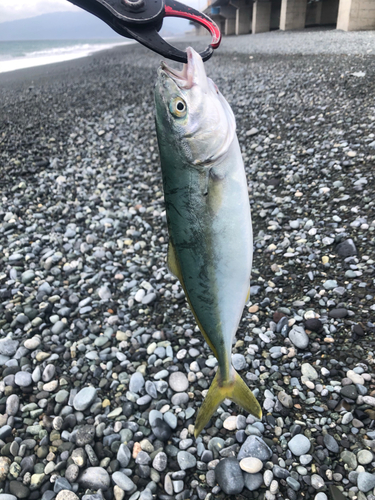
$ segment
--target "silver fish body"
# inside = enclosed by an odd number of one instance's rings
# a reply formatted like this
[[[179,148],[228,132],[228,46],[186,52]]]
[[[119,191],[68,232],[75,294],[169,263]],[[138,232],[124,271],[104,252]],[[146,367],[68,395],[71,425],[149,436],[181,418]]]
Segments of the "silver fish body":
[[[156,124],[162,169],[165,203],[170,240],[168,262],[171,271],[179,278],[200,329],[218,361],[219,368],[214,381],[197,417],[196,434],[200,432],[222,400],[228,396],[259,417],[261,413],[259,405],[250,391],[231,365],[231,352],[233,340],[248,296],[252,261],[252,228],[247,184],[241,152],[235,131],[235,119],[229,106],[213,82],[206,77],[202,61],[194,49],[188,49],[188,64],[181,73],[163,66],[160,71],[155,93],[156,109]]]

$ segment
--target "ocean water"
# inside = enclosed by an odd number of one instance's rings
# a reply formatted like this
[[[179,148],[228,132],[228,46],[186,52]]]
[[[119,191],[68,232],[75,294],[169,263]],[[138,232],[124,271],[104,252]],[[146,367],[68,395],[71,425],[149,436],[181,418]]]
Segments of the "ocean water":
[[[120,45],[135,43],[134,41],[124,41],[120,39],[94,40],[56,40],[8,41],[4,42],[0,41],[0,73],[12,71],[19,69],[26,68],[60,62],[88,56],[97,51],[111,48]]]

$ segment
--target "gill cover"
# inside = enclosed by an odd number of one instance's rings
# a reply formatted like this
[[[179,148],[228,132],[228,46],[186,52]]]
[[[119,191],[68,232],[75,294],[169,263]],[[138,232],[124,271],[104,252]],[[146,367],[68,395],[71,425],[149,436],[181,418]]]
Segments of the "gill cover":
[[[180,150],[182,158],[194,166],[208,166],[226,153],[234,138],[236,125],[233,113],[227,102],[211,79],[207,77],[202,59],[192,48],[187,47],[188,63],[183,66],[182,70],[177,70],[169,67],[163,62],[158,71],[158,78],[155,89],[156,114],[157,128],[162,131],[163,140]]]

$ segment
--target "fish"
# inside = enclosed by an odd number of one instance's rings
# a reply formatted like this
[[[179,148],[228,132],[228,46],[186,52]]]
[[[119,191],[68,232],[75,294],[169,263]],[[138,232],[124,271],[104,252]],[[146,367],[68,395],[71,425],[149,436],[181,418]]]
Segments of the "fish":
[[[233,341],[246,303],[249,298],[253,245],[252,226],[247,181],[242,156],[236,133],[235,117],[229,105],[213,81],[207,77],[202,59],[193,48],[187,47],[187,62],[181,71],[168,67],[164,61],[159,68],[155,88],[155,121],[160,156],[169,241],[167,263],[169,271],[178,278],[199,328],[203,336],[218,362],[217,372],[197,415],[194,430],[195,438],[200,434],[222,401],[228,398],[261,420],[262,411],[257,399],[232,365],[231,361]]]

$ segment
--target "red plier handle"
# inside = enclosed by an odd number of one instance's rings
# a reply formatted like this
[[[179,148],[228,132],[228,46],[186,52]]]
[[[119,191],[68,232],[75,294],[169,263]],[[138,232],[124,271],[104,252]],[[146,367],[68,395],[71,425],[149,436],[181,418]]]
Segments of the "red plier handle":
[[[179,17],[191,20],[202,25],[211,33],[212,39],[210,44],[200,55],[205,62],[212,56],[213,50],[219,46],[221,39],[221,34],[217,25],[206,15],[190,7],[175,0],[67,0],[72,3],[97,16],[105,22],[120,35],[137,40],[137,41],[166,58],[181,62],[187,63],[187,53],[167,43],[159,34],[164,17]]]
[[[211,34],[212,38],[210,46],[212,49],[216,49],[220,45],[221,39],[221,33],[218,27],[214,21],[210,19],[207,15],[192,8],[175,0],[166,0],[165,11],[165,17],[178,17],[185,18],[198,23],[205,27]]]

